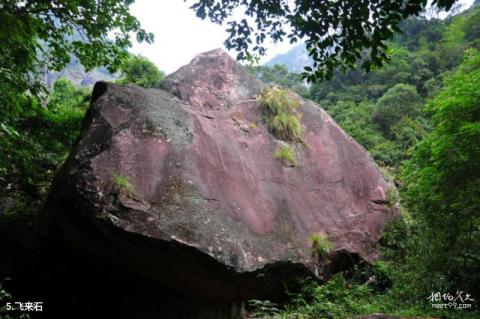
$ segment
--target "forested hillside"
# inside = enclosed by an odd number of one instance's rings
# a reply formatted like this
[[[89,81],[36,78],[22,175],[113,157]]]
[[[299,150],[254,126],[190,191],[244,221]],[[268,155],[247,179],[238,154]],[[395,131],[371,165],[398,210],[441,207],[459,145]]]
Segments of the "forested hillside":
[[[310,97],[328,110],[341,125],[372,153],[375,158],[387,165],[395,167],[405,158],[407,149],[412,146],[430,129],[430,114],[424,108],[425,103],[436,96],[443,88],[445,76],[454,71],[462,61],[466,48],[480,48],[480,10],[477,8],[447,20],[408,19],[402,23],[403,35],[398,36],[392,44],[392,61],[380,69],[367,74],[357,71],[336,74],[335,78],[330,81],[319,84],[313,84],[310,88]]]

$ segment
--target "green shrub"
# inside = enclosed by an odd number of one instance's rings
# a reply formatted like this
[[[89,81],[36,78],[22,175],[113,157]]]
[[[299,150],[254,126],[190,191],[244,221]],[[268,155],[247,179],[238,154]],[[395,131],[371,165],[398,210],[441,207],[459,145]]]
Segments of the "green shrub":
[[[157,86],[164,77],[165,73],[159,70],[157,66],[152,62],[146,58],[142,56],[136,55],[132,55],[125,61],[124,61],[120,67],[123,78],[118,81],[118,83],[123,84],[134,83],[142,87],[147,88],[152,88]]]
[[[135,192],[134,187],[128,179],[127,177],[121,175],[115,174],[114,173],[112,180],[115,189],[118,193],[123,195],[132,196],[134,192]]]
[[[397,143],[387,140],[378,144],[369,149],[369,150],[374,159],[381,164],[389,166],[394,167],[400,163],[404,158],[406,156],[404,151]]]
[[[264,118],[269,130],[276,138],[287,141],[301,141],[301,137],[303,133],[303,128],[300,122],[300,116],[295,111],[298,105],[296,101],[288,96],[288,92],[275,87],[269,87],[271,88],[264,89],[259,97],[260,104]]]
[[[273,318],[280,313],[280,310],[278,305],[268,300],[249,300],[248,303],[249,313],[249,317],[252,318]]]
[[[20,196],[19,201],[29,203],[41,201],[47,193],[54,175],[59,166],[68,155],[72,146],[79,135],[82,120],[86,111],[90,94],[89,90],[76,88],[70,81],[63,79],[57,79],[48,98],[48,104],[44,105],[41,101],[26,94],[16,96],[16,101],[21,107],[18,114],[9,118],[0,118],[0,189],[10,188],[8,196],[13,197]]]
[[[456,71],[445,78],[444,88],[427,106],[428,113],[432,114],[433,128],[420,143],[416,144],[409,160],[403,163],[400,177],[402,188],[402,201],[414,218],[417,229],[414,245],[409,249],[416,263],[421,265],[418,275],[425,290],[433,286],[438,287],[443,284],[452,290],[460,289],[475,294],[480,294],[480,180],[479,160],[480,154],[480,76],[480,53],[475,50],[467,50],[465,54],[465,59]]]
[[[320,285],[312,280],[306,280],[302,282],[300,293],[291,294],[292,300],[291,304],[287,306],[286,310],[280,314],[282,318],[301,318],[305,319],[310,318],[330,318],[328,319],[348,318],[354,315],[371,312],[369,308],[368,300],[371,295],[371,289],[364,285],[353,285],[346,281],[340,273],[332,277],[324,284]]]
[[[282,113],[274,116],[273,118],[269,119],[267,123],[272,134],[278,138],[287,141],[296,141],[300,140],[303,132],[303,128],[297,116],[292,114]]]
[[[404,117],[407,116],[414,118],[421,114],[421,112],[423,105],[423,100],[414,86],[402,83],[398,83],[387,91],[377,102],[375,107],[376,109],[372,118],[373,122],[379,125],[380,131],[387,137],[392,136],[391,128]]]
[[[275,158],[289,166],[295,166],[298,164],[295,153],[291,147],[290,145],[285,145],[278,149],[275,153]]]
[[[389,279],[386,276],[392,271],[399,272],[398,267],[392,267],[377,263],[368,270],[357,267],[353,270],[354,274],[347,276],[343,272],[334,275],[324,283],[320,284],[311,279],[299,281],[299,290],[293,292],[287,291],[289,298],[288,304],[284,306],[280,312],[273,313],[275,318],[315,319],[319,318],[326,319],[333,319],[354,318],[358,315],[363,315],[377,313],[385,313],[394,316],[422,318],[442,318],[449,319],[478,318],[478,311],[446,309],[434,309],[426,298],[425,294],[420,296],[414,295],[407,288],[405,296],[398,288],[393,287],[384,292],[384,281]],[[375,275],[374,282],[365,281]]]
[[[262,108],[263,114],[268,117],[278,115],[282,113],[290,113],[294,111],[298,106],[297,102],[289,97],[286,91],[276,87],[268,87],[263,90],[259,97],[259,101]]]
[[[309,238],[311,246],[311,251],[312,257],[320,259],[323,259],[328,257],[331,251],[332,244],[331,243],[324,235],[320,234],[312,234]]]

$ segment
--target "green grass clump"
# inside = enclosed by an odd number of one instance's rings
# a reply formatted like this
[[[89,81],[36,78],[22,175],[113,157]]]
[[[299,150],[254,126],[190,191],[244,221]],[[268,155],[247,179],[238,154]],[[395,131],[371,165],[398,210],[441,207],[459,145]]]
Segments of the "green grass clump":
[[[263,90],[259,97],[260,104],[264,118],[264,120],[270,131],[276,138],[287,141],[300,141],[303,133],[303,128],[300,122],[300,116],[295,111],[299,104],[293,99],[289,97],[286,91],[275,87],[271,87]]]
[[[112,180],[113,183],[116,190],[119,194],[121,194],[129,196],[133,195],[134,191],[135,191],[134,187],[128,179],[127,177],[118,174],[114,174]]]
[[[328,257],[331,251],[332,244],[331,243],[324,235],[320,234],[312,234],[309,238],[311,246],[311,249],[312,257],[320,259],[323,259]]]
[[[284,146],[283,146],[275,152],[275,157],[276,159],[285,163],[290,166],[295,166],[298,164],[295,153],[291,147],[292,146],[286,145]]]
[[[273,135],[283,140],[290,141],[295,141],[300,140],[303,133],[303,128],[298,117],[296,115],[284,113],[280,113],[280,114],[273,117],[267,123]]]
[[[286,91],[276,87],[268,87],[263,90],[259,97],[260,104],[262,107],[263,114],[267,116],[273,116],[277,115],[281,113],[289,113],[294,111],[298,106],[297,102],[289,97]]]

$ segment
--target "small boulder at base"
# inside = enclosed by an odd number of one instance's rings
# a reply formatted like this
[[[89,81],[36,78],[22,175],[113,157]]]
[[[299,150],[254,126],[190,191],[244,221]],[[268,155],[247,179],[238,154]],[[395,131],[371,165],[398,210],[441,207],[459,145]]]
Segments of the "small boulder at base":
[[[83,122],[81,133],[70,155],[56,177],[38,224],[41,234],[60,240],[89,256],[102,259],[146,278],[179,295],[218,304],[228,304],[247,299],[264,297],[283,289],[282,283],[300,276],[315,275],[320,277],[362,259],[371,260],[379,255],[376,246],[383,229],[399,212],[389,193],[395,190],[385,179],[366,150],[345,133],[326,112],[314,103],[288,91],[288,96],[295,101],[302,129],[301,142],[290,143],[296,158],[296,166],[286,165],[274,155],[286,143],[271,134],[265,122],[258,98],[265,86],[222,50],[214,50],[197,56],[187,65],[165,78],[160,88],[150,89],[99,82],[95,85],[90,107]],[[330,253],[320,258],[312,249],[316,237],[328,242]]]

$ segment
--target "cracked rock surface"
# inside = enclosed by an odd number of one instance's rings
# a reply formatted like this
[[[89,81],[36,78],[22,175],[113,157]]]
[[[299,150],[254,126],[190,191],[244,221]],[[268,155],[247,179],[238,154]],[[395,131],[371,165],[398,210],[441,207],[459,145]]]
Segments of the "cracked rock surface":
[[[380,172],[366,150],[345,133],[326,112],[317,105],[293,93],[288,93],[298,102],[304,128],[304,146],[294,146],[299,166],[286,167],[273,156],[282,143],[269,133],[262,119],[262,114],[257,98],[264,85],[249,74],[222,50],[216,50],[196,56],[192,62],[167,77],[157,90],[99,82],[95,85],[91,105],[83,122],[81,134],[70,155],[56,177],[38,225],[43,234],[57,238],[86,253],[122,266],[180,294],[216,303],[226,303],[264,296],[282,288],[282,282],[301,276],[318,273],[318,264],[312,257],[309,236],[322,233],[333,244],[330,262],[332,270],[348,256],[370,260],[377,256],[376,244],[385,225],[398,214],[395,203],[391,203],[388,194],[391,187]],[[132,187],[129,191],[115,180],[119,176]]]

